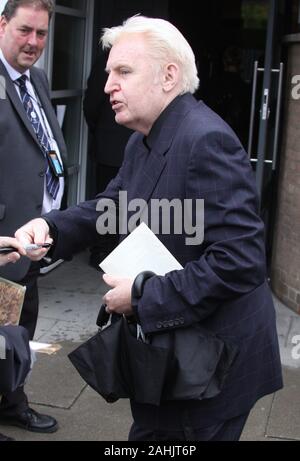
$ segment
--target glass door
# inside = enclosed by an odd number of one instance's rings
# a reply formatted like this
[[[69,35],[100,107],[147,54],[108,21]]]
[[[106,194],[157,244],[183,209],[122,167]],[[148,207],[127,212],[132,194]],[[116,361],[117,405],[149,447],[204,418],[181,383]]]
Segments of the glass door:
[[[82,113],[82,99],[91,60],[92,44],[94,0],[56,0],[55,15],[52,20],[49,38],[49,46],[47,59],[52,101],[60,121],[67,146],[68,154],[68,205],[74,204],[85,199],[87,144],[87,132]]]
[[[169,0],[169,18],[181,30],[191,43],[197,59],[201,83],[197,98],[202,99],[226,121],[235,131],[249,155],[255,173],[260,199],[260,213],[266,225],[266,242],[268,257],[271,253],[271,248],[274,212],[276,204],[276,184],[278,165],[278,149],[279,145],[281,102],[284,67],[280,60],[282,19],[285,4],[284,0],[230,0],[223,2],[216,0],[201,3],[199,14],[195,14],[192,0],[186,0],[184,6]]]
[[[276,205],[276,193],[279,161],[278,156],[280,136],[280,121],[282,109],[282,97],[284,70],[284,65],[281,61],[281,43],[283,20],[282,2],[278,0],[270,0],[266,2],[268,10],[268,22],[264,58],[260,63],[256,60],[254,64],[249,137],[248,146],[248,151],[251,162],[256,173],[256,182],[260,199],[260,213],[265,223],[266,233],[266,246],[268,263],[270,262],[272,250],[273,233]]]

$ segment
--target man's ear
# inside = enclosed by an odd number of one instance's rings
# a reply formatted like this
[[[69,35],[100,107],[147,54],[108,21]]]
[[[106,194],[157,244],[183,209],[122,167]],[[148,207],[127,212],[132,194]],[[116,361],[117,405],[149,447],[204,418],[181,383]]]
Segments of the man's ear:
[[[174,87],[178,84],[180,76],[179,75],[180,73],[178,65],[175,63],[170,63],[165,66],[163,74],[163,88],[165,92],[169,92],[173,90]]]
[[[5,17],[4,16],[0,16],[0,39],[4,34],[7,23],[7,21]]]

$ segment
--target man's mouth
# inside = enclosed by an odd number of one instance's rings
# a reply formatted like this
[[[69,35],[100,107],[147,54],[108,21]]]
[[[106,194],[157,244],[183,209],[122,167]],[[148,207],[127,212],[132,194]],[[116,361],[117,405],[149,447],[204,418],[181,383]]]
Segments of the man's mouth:
[[[29,57],[31,58],[36,56],[36,51],[28,50],[24,51],[26,50],[23,50],[23,53]]]
[[[115,111],[121,110],[119,109],[122,107],[123,103],[119,101],[113,100],[112,102],[111,100],[112,109]]]

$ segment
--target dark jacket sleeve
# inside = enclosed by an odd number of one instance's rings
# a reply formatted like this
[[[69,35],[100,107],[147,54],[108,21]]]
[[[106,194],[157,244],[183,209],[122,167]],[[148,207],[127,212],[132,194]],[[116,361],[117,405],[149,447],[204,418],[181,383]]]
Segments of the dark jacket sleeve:
[[[118,174],[108,185],[105,191],[97,196],[96,199],[84,202],[76,206],[73,206],[63,211],[58,211],[54,210],[43,216],[53,231],[54,240],[54,248],[50,256],[56,260],[62,258],[66,260],[70,260],[74,254],[85,249],[98,242],[99,236],[99,232],[98,220],[102,214],[101,211],[106,212],[104,205],[108,205],[110,209],[115,211],[116,222],[118,222],[119,200],[119,192],[122,187],[122,180],[123,168],[121,167]],[[98,205],[100,200],[103,200],[101,210]]]

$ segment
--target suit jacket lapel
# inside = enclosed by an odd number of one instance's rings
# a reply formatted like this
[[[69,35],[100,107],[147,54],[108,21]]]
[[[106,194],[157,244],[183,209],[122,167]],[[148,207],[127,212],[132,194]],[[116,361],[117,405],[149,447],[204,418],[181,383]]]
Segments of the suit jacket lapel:
[[[148,203],[156,186],[162,174],[167,163],[165,156],[153,149],[150,152],[143,143],[142,138],[141,139],[141,144],[139,147],[139,163],[136,169],[136,179],[128,192],[128,200],[141,199]]]
[[[182,120],[186,114],[197,103],[191,94],[178,97],[174,100],[166,110],[163,120],[157,130],[155,126],[152,134],[150,134],[151,142],[151,149],[150,153],[144,145],[141,136],[139,145],[140,153],[140,160],[141,168],[137,168],[139,174],[135,182],[128,195],[129,200],[137,198],[145,200],[148,203],[159,180],[164,171],[168,161],[171,161],[168,155],[175,135]]]
[[[5,80],[6,88],[6,93],[15,109],[35,142],[36,142],[39,147],[39,144],[34,131],[26,113],[24,107],[16,90],[15,86],[6,70],[6,68],[0,60],[0,73],[4,76]]]

